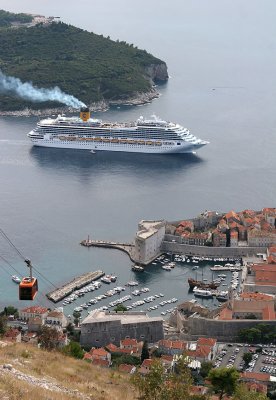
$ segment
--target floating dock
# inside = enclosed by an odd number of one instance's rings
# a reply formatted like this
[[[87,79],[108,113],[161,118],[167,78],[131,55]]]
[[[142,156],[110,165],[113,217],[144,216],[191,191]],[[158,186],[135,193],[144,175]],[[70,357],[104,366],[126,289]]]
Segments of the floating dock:
[[[60,288],[58,288],[53,291],[46,294],[47,298],[53,302],[56,303],[60,301],[72,293],[76,290],[81,288],[98,279],[105,275],[104,271],[99,270],[98,271],[90,272],[84,274],[80,276],[75,278],[71,281]]]

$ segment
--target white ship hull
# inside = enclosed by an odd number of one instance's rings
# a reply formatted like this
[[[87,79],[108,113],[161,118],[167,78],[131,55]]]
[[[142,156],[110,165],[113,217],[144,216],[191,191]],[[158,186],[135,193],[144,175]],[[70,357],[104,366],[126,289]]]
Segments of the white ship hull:
[[[179,125],[156,118],[149,120],[145,120],[141,116],[136,122],[124,123],[112,123],[90,118],[90,114],[88,109],[81,109],[80,118],[76,117],[71,118],[59,116],[55,119],[47,119],[38,123],[36,128],[27,135],[35,146],[56,148],[89,150],[94,152],[103,151],[160,154],[187,153],[194,153],[200,148],[208,144],[208,142],[197,138],[189,132],[189,130]]]
[[[194,153],[201,147],[205,144],[199,145],[195,145],[184,142],[179,145],[176,144],[170,145],[163,144],[158,146],[154,145],[125,144],[115,143],[98,143],[79,141],[61,141],[57,138],[51,139],[36,139],[31,137],[31,140],[34,146],[47,147],[69,149],[77,149],[97,151],[104,151],[125,152],[142,153],[161,154],[184,153]],[[32,134],[33,130],[32,132],[28,135]]]

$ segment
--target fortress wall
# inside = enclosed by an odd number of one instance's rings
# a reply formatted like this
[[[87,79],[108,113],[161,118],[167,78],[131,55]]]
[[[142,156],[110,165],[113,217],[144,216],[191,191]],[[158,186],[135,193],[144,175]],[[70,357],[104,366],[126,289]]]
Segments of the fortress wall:
[[[266,247],[213,247],[181,244],[181,237],[170,235],[165,235],[165,239],[162,244],[162,250],[165,252],[172,252],[172,253],[189,255],[217,257],[235,257],[252,256],[258,253],[266,253]],[[170,241],[175,239],[175,242]]]
[[[238,335],[240,330],[246,328],[256,327],[258,323],[276,326],[276,321],[254,320],[234,320],[230,321],[214,320],[198,317],[195,318],[189,318],[183,322],[182,337],[183,339],[196,340],[200,337],[212,337],[216,338],[220,341],[229,341],[238,340]]]

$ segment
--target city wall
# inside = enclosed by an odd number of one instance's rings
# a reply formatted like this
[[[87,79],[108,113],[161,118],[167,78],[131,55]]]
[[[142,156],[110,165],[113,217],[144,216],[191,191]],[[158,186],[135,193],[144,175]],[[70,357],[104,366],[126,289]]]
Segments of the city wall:
[[[212,337],[216,338],[220,341],[234,341],[239,339],[238,335],[240,330],[246,328],[250,328],[255,327],[259,324],[265,324],[273,326],[276,326],[276,321],[267,320],[231,320],[225,321],[219,320],[215,320],[199,317],[189,318],[185,320],[181,318],[177,321],[182,325],[178,325],[178,329],[180,329],[180,338],[188,340],[196,340],[200,337]]]
[[[182,239],[180,236],[166,234],[163,241],[162,246],[162,250],[165,252],[170,252],[178,254],[193,255],[199,256],[214,257],[239,257],[252,256],[258,253],[266,253],[266,247],[212,247],[206,246],[190,245],[181,243]]]

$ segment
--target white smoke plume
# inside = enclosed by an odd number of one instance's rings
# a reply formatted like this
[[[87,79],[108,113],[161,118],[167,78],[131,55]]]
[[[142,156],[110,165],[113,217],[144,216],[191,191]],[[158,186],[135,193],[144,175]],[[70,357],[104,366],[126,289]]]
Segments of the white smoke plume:
[[[0,69],[0,93],[8,94],[17,96],[23,99],[28,100],[35,102],[56,101],[76,109],[85,106],[85,104],[73,96],[62,92],[59,87],[49,88],[40,88],[36,87],[30,82],[23,82],[18,78],[17,78],[3,74]]]

